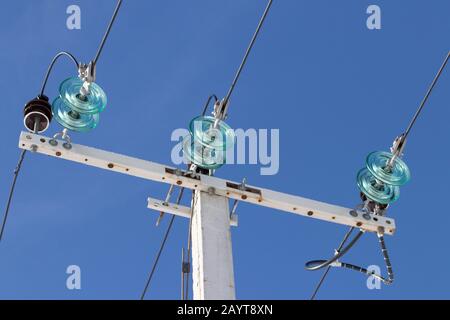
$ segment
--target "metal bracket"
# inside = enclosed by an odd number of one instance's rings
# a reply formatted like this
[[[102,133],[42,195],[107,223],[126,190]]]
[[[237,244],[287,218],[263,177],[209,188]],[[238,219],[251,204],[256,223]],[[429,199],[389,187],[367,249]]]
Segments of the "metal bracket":
[[[90,94],[90,87],[91,83],[94,83],[96,79],[96,67],[95,62],[92,61],[88,64],[80,63],[78,71],[79,75],[79,78],[84,82],[80,93],[84,96],[86,96]]]
[[[191,208],[186,206],[178,205],[151,198],[148,198],[148,209],[154,210],[158,212],[162,212],[182,217],[190,219],[191,217]],[[230,225],[234,227],[238,227],[238,219],[237,215],[233,215],[230,220]]]

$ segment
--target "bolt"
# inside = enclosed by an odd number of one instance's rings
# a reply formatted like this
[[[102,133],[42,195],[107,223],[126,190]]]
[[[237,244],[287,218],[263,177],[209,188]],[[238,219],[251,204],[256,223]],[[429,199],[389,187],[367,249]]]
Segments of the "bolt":
[[[57,146],[58,145],[58,141],[54,139],[50,139],[52,140],[49,140],[49,144],[53,146]]]
[[[208,190],[208,194],[212,196],[213,195],[215,194],[215,188],[213,187],[209,187]]]
[[[358,217],[358,213],[354,210],[350,211],[349,214],[353,217]]]
[[[371,220],[371,215],[367,213],[366,212],[363,216],[364,219],[367,220]]]
[[[72,145],[71,144],[66,142],[66,143],[63,144],[63,147],[67,150],[71,150],[72,149]]]
[[[31,144],[31,151],[33,152],[37,152],[38,148],[38,146],[33,144],[32,146]]]

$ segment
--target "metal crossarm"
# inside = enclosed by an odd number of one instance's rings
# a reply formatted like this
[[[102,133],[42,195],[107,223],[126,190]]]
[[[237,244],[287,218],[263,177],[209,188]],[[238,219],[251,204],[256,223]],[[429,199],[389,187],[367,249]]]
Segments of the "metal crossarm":
[[[215,177],[187,172],[182,170],[148,161],[72,143],[69,148],[62,140],[55,145],[49,144],[52,139],[40,135],[22,132],[20,136],[19,147],[25,150],[31,150],[35,152],[119,173],[168,184],[180,186],[185,188],[214,194],[236,200],[288,212],[307,217],[344,225],[357,227],[363,230],[371,232],[379,232],[381,228],[387,234],[391,235],[395,233],[396,228],[394,219],[380,216],[366,216],[351,209],[296,196],[251,186],[241,187],[240,183],[230,181]]]

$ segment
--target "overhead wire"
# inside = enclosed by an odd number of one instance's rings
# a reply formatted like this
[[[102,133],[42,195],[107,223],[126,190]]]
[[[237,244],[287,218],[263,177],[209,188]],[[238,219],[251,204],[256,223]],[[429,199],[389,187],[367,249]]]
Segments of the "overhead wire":
[[[260,32],[263,25],[272,5],[273,1],[274,0],[269,0],[262,17],[252,38],[241,63],[234,78],[229,90],[224,100],[224,105],[227,105],[229,101],[237,83],[243,70],[244,66],[245,66],[252,49]]]
[[[407,128],[404,135],[404,139],[406,140],[422,111],[428,100],[431,94],[442,74],[444,70],[447,65],[450,58],[450,53],[449,51],[443,62],[436,75],[427,91],[425,96],[419,106],[417,110]]]
[[[4,215],[0,232],[0,242],[2,241],[7,222],[14,193],[16,185],[17,180],[21,170],[23,162],[24,161],[27,150],[22,150],[16,167],[14,171],[14,175],[12,184],[10,190]],[[37,133],[39,129],[40,124],[38,119],[37,118],[34,124],[34,133]]]
[[[112,28],[116,19],[122,4],[123,0],[118,0],[114,12],[103,37],[100,44],[94,59],[93,61],[95,66],[96,65],[100,57],[103,50],[105,44],[110,34]]]
[[[141,295],[141,300],[144,300],[149,288],[157,267],[169,236],[173,226],[176,216],[174,215],[173,214],[169,223],[166,231],[163,238],[159,249],[153,264],[152,268],[145,286],[143,291]],[[184,193],[185,188],[181,188],[177,199],[176,204],[180,203]]]
[[[310,300],[314,300],[325,280],[328,275],[329,271],[331,270],[331,266],[327,266],[327,268],[316,287],[310,299]],[[341,251],[346,242],[351,235],[354,229],[354,227],[352,227],[346,234],[340,245],[336,251],[337,253]]]

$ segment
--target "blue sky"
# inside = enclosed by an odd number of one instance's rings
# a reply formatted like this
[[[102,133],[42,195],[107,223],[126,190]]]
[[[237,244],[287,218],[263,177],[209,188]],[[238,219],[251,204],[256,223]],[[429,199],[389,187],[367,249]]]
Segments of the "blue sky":
[[[350,207],[357,205],[359,200],[355,177],[369,151],[388,150],[394,138],[404,130],[450,46],[445,37],[450,30],[448,15],[450,4],[446,1],[378,1],[287,0],[276,1],[233,97],[228,122],[233,128],[280,129],[280,172],[274,176],[261,176],[258,165],[230,165],[219,170],[216,175],[237,181],[246,176],[250,184]],[[164,198],[167,186],[29,153],[19,180],[4,241],[0,245],[0,299],[138,299],[142,290],[168,220],[160,228],[155,227],[156,214],[145,209],[147,196]],[[230,1],[208,0],[133,1],[126,0],[98,66],[97,82],[108,94],[109,104],[97,129],[87,134],[72,134],[75,142],[168,164],[172,147],[170,136],[174,129],[186,127],[191,119],[198,114],[209,94],[225,95],[266,2],[261,0]],[[450,299],[448,235],[450,216],[446,212],[450,175],[445,166],[450,160],[448,122],[450,73],[446,71],[411,135],[405,158],[412,172],[412,182],[402,189],[401,199],[388,212],[397,221],[398,233],[386,239],[397,278],[393,286],[371,291],[366,288],[366,278],[360,274],[344,270],[333,270],[319,295],[320,299]],[[18,154],[17,143],[22,126],[22,106],[38,93],[44,73],[53,55],[61,50],[72,51],[83,63],[92,59],[116,1],[17,0],[2,1],[0,26],[2,73],[2,156],[0,160],[0,200],[5,203]],[[232,231],[237,295],[241,299],[307,299],[321,274],[304,271],[304,261],[330,256],[347,228],[241,203],[238,210],[240,226]],[[179,299],[181,248],[186,246],[188,221],[177,219],[147,298],[152,299]],[[368,234],[344,260],[365,266],[383,263],[375,235]],[[61,81],[76,74],[72,64],[61,59],[50,79],[47,94],[53,98]],[[380,5],[382,12],[382,30],[371,31],[366,28],[366,8],[371,4]],[[82,269],[82,291],[66,290],[66,267],[75,264]],[[82,30],[66,29],[66,8],[72,4],[80,5],[82,12]],[[56,133],[61,127],[54,121],[47,135]],[[430,263],[444,266],[430,270]]]

